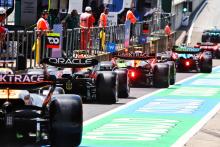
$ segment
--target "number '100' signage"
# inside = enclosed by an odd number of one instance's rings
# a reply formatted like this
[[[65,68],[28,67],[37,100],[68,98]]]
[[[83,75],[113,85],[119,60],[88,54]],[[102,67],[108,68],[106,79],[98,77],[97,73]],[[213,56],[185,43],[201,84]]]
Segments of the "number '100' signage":
[[[58,33],[48,33],[46,37],[46,48],[60,48],[60,34]]]

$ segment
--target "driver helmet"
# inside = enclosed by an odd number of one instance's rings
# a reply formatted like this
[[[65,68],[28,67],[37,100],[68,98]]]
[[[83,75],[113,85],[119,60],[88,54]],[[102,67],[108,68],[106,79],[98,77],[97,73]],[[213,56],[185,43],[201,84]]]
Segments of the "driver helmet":
[[[6,14],[6,10],[2,7],[0,7],[0,15],[2,15]]]

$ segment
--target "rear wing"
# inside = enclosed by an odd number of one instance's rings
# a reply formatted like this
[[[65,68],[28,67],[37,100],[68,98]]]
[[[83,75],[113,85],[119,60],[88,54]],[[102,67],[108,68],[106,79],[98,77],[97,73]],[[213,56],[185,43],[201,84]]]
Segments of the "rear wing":
[[[203,34],[206,33],[211,36],[215,36],[220,35],[220,30],[218,29],[215,29],[211,30],[205,30],[203,33]]]
[[[187,54],[196,54],[200,52],[201,52],[203,51],[199,48],[190,47],[182,46],[174,46],[172,50],[173,52]]]
[[[204,51],[205,50],[206,51],[210,51],[217,50],[219,47],[217,43],[205,42],[203,43],[198,43],[193,47],[198,48],[199,48]]]
[[[13,66],[14,62],[13,60],[0,60],[0,67],[7,67],[5,66],[9,65]]]
[[[81,58],[83,59],[77,58],[70,59],[64,58],[46,58],[42,60],[43,65],[44,64],[47,64],[53,66],[67,68],[79,68],[90,67],[98,64],[98,60],[89,58]]]
[[[216,46],[217,44],[218,43],[206,42],[199,42],[195,45],[196,47],[199,46],[197,47],[204,46]]]
[[[0,74],[0,89],[12,89],[23,90],[27,90],[34,89],[46,86],[54,85],[56,80],[57,79],[53,76],[37,75],[36,74],[30,75],[22,75],[17,74],[13,75],[7,74]]]
[[[113,56],[121,59],[130,60],[145,60],[154,59],[155,57],[156,56],[151,56],[147,53],[141,52],[125,52],[121,53],[118,53]]]

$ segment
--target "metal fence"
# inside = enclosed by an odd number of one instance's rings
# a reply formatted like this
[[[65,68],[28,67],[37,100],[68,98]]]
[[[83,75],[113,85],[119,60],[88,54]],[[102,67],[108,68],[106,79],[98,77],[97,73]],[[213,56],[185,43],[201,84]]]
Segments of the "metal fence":
[[[65,30],[63,31],[62,46],[62,56],[68,58],[75,57],[80,54],[92,57],[107,53],[107,47],[109,43],[114,43],[117,51],[124,49],[125,35],[125,24],[115,26],[110,26],[103,28],[96,27],[89,29],[84,29],[78,28]],[[6,34],[4,43],[0,40],[0,60],[11,60],[15,61],[15,67],[20,63],[18,57],[24,57],[27,61],[24,66],[28,68],[34,67],[38,65],[41,59],[51,56],[51,48],[46,48],[46,37],[48,32],[29,31],[21,30],[16,31],[8,31]],[[165,26],[167,20],[161,19],[159,24],[157,20],[150,20],[136,23],[133,30],[131,40],[130,38],[131,47],[138,46],[144,49],[149,49],[151,53],[153,48],[153,52],[159,52],[163,51],[167,49],[168,43],[167,36],[164,35],[163,30]],[[155,37],[158,39],[144,43],[140,43],[140,37],[144,35],[146,37]],[[175,38],[172,39],[175,40]]]

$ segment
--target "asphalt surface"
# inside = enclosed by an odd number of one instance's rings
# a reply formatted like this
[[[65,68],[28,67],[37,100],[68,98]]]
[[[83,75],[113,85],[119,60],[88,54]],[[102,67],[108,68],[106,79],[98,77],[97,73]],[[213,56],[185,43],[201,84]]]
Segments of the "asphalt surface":
[[[206,29],[210,29],[216,26],[220,29],[220,10],[219,8],[220,4],[220,0],[207,0],[207,4],[206,5],[199,14],[198,16],[192,24],[193,24],[193,30],[191,38],[191,44],[189,45],[193,46],[198,42],[202,41],[201,40],[202,31]],[[186,147],[220,147],[220,110],[204,127],[185,144]],[[88,120],[94,117],[121,106],[124,105],[129,102],[140,97],[158,90],[159,89],[151,88],[131,88],[131,90],[130,97],[126,99],[119,99],[119,100],[117,104],[110,105],[90,104],[85,104],[83,105],[84,109],[84,121]],[[177,82],[194,75],[198,73],[177,73]],[[220,66],[220,60],[213,59],[213,66]]]

